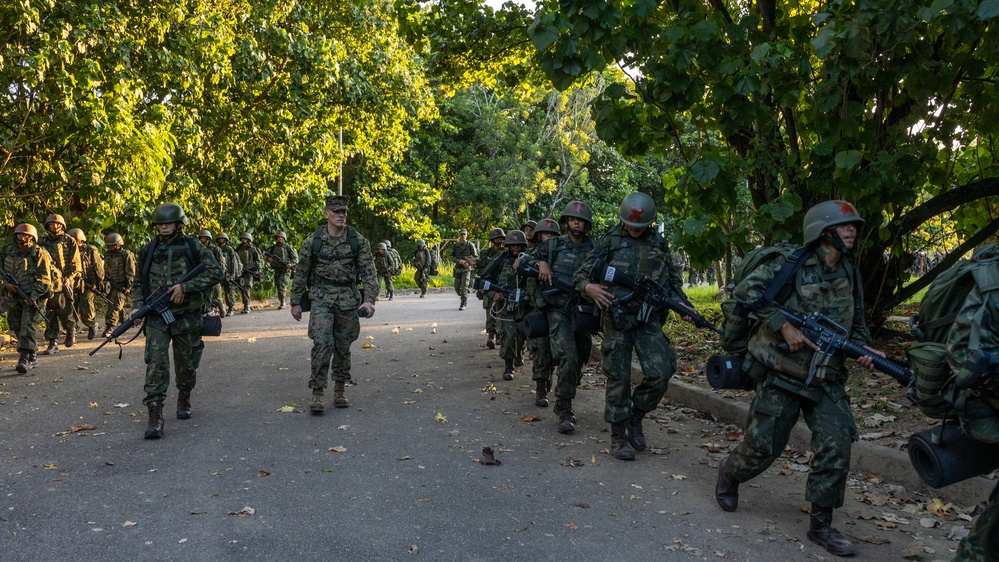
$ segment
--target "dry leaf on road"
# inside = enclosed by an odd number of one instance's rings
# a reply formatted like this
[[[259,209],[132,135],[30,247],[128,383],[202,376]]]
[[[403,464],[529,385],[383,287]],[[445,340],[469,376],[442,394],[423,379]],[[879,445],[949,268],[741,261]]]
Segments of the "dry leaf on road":
[[[54,436],[63,436],[81,431],[92,430],[96,429],[95,425],[87,424],[80,424],[71,426],[68,430],[55,433]]]
[[[255,514],[255,509],[251,507],[247,506],[241,510],[237,512],[229,512],[229,515],[234,515],[238,517],[246,517]]]
[[[484,465],[497,466],[502,464],[502,462],[495,458],[493,451],[491,447],[484,447],[482,451],[482,458],[479,462]]]

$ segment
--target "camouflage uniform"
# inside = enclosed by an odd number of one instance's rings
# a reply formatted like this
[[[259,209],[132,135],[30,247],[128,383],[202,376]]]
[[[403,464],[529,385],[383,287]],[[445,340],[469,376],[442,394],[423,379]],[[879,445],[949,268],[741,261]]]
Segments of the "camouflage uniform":
[[[482,277],[488,267],[504,250],[496,250],[492,245],[481,252],[477,261],[476,270],[477,277]],[[485,328],[487,333],[491,339],[498,333],[498,327],[496,318],[492,315],[491,310],[492,300],[485,298],[482,299],[486,317]]]
[[[125,320],[124,308],[127,294],[130,294],[136,271],[136,261],[133,253],[120,246],[117,250],[109,250],[104,257],[106,279],[110,284],[109,299],[114,305],[109,305],[105,319],[105,329],[106,333],[112,330],[119,324]]]
[[[430,250],[425,246],[418,247],[413,256],[413,262],[416,269],[414,279],[417,285],[421,290],[421,296],[425,295],[431,277],[428,272],[431,262],[431,257]]]
[[[467,240],[464,244],[457,242],[452,246],[451,255],[451,259],[454,264],[454,288],[460,299],[462,309],[467,305],[467,298],[471,280],[471,273],[472,271],[470,266],[461,266],[458,262],[469,257],[478,258],[478,253],[474,245]]]
[[[246,244],[241,243],[235,251],[242,265],[242,271],[239,277],[243,290],[241,291],[242,301],[244,308],[242,312],[245,313],[249,311],[249,300],[253,285],[255,280],[259,280],[262,271],[263,263],[262,253],[250,242]]]
[[[146,364],[145,395],[144,405],[162,404],[166,396],[170,377],[169,347],[172,340],[177,392],[190,392],[196,385],[196,373],[205,345],[201,339],[202,310],[207,293],[211,287],[222,280],[222,269],[209,250],[192,238],[180,232],[170,243],[163,242],[158,235],[140,250],[138,261],[141,268],[145,266],[148,254],[152,252],[148,271],[141,271],[135,277],[132,288],[133,307],[137,309],[145,305],[145,300],[151,292],[162,286],[171,287],[199,262],[205,264],[205,271],[182,286],[186,298],[181,305],[172,304],[171,309],[176,319],[172,324],[166,324],[160,315],[154,312],[144,317],[146,337],[144,360]]]
[[[76,322],[72,306],[67,299],[59,298],[59,294],[68,280],[70,286],[76,286],[82,274],[82,267],[79,249],[76,240],[64,233],[54,237],[47,232],[39,242],[40,246],[47,250],[51,257],[54,267],[59,272],[57,276],[59,286],[53,288],[56,298],[49,299],[49,307],[45,314],[46,324],[44,336],[52,345],[58,337],[60,324],[67,334],[67,345],[75,336]]]
[[[639,303],[634,301],[623,306],[617,305],[602,312],[601,319],[603,334],[601,350],[601,367],[607,379],[604,420],[612,424],[628,421],[634,412],[642,416],[656,408],[666,391],[667,385],[676,368],[676,357],[662,329],[668,310],[656,310],[648,322],[640,324],[637,318]],[[636,279],[647,276],[672,292],[671,297],[682,302],[687,301],[681,289],[682,283],[679,274],[673,266],[673,261],[665,239],[651,229],[647,229],[640,239],[634,239],[618,224],[602,237],[599,244],[599,257],[622,272]],[[580,292],[584,292],[597,256],[591,253],[584,258],[581,266],[574,275],[574,282]],[[633,349],[637,354],[644,375],[640,385],[631,390],[631,365]],[[630,291],[624,287],[611,285],[606,288],[618,299]]]
[[[392,257],[388,250],[380,250],[374,254],[375,269],[378,277],[377,281],[380,291],[382,280],[384,280],[386,293],[390,301],[394,295],[393,277],[392,273],[395,265]]]
[[[222,287],[224,280],[211,287],[206,296],[203,311],[205,314],[217,310],[220,316],[224,317],[226,311],[222,296]],[[222,271],[223,280],[227,275],[222,249],[217,244],[213,244],[209,238],[199,236],[202,245],[208,249],[219,264]]]
[[[285,265],[281,265],[277,263],[271,263],[274,273],[274,282],[277,292],[279,302],[279,306],[283,307],[286,301],[286,288],[292,272],[299,259],[298,253],[291,245],[286,242],[277,242],[267,252],[278,257]],[[269,257],[268,261],[273,261]]]
[[[805,346],[793,354],[780,352],[776,346],[785,341],[778,331],[787,320],[774,303],[756,313],[762,323],[750,341],[749,349],[752,359],[761,363],[751,415],[745,438],[727,459],[726,475],[738,483],[748,481],[766,470],[783,451],[799,415],[803,415],[812,435],[812,449],[815,453],[806,485],[806,500],[824,508],[839,508],[843,504],[850,462],[851,444],[858,437],[845,386],[847,376],[842,355],[834,356],[809,386],[804,385],[814,353],[812,348]],[[846,328],[852,341],[860,345],[868,345],[870,336],[864,317],[859,274],[844,255],[834,269],[830,269],[824,260],[830,249],[819,246],[812,255],[806,257],[793,282],[787,284],[796,287],[784,306],[802,316],[819,311]],[[747,305],[762,296],[783,264],[779,258],[769,266],[757,269],[735,288],[736,300]]]
[[[9,328],[17,337],[17,348],[19,352],[27,352],[33,354],[37,353],[37,340],[39,333],[39,324],[47,299],[54,293],[50,273],[54,267],[50,256],[47,251],[35,244],[21,251],[15,242],[3,249],[2,260],[4,270],[16,277],[23,291],[36,301],[39,310],[32,310],[17,293],[3,292],[3,298],[7,300],[7,317]]]
[[[308,387],[315,389],[326,389],[330,371],[335,382],[350,381],[351,355],[350,346],[359,336],[360,326],[357,310],[363,301],[356,281],[360,279],[364,287],[364,301],[374,304],[378,291],[373,258],[368,240],[357,233],[358,254],[355,260],[346,229],[343,235],[335,237],[329,234],[328,228],[322,227],[304,240],[299,251],[300,260],[294,271],[291,293],[291,306],[300,306],[302,294],[308,290],[312,302],[309,322],[308,335],[314,342],[311,354],[311,376]],[[313,255],[313,238],[318,235],[322,240],[318,255]],[[311,269],[312,273],[311,284],[308,278]]]
[[[240,292],[236,281],[241,277],[243,270],[242,263],[236,251],[228,241],[224,247],[218,245],[222,256],[220,264],[225,273],[225,276],[221,283],[222,294],[228,314],[232,312],[235,302],[233,295],[233,291]],[[219,239],[220,238],[216,238],[216,243]]]
[[[94,303],[95,293],[91,288],[101,288],[105,277],[105,263],[96,246],[84,242],[79,246],[82,269],[81,279],[76,288],[76,307],[82,323],[92,331],[95,325],[96,311]]]

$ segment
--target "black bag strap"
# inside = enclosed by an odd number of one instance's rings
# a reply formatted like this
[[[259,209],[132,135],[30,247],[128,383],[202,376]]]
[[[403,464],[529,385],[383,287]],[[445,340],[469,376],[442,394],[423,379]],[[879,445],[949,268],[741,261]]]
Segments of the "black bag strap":
[[[311,257],[307,278],[307,286],[311,287],[313,283],[313,276],[315,264],[322,247],[322,233],[327,228],[325,224],[321,226],[313,233]],[[357,232],[353,227],[345,226],[347,241],[351,248],[352,255],[355,262],[359,255],[360,249]]]
[[[775,302],[779,294],[802,266],[805,260],[805,256],[812,251],[811,244],[797,249],[788,256],[777,274],[762,296],[750,305],[750,309],[754,311],[760,310]]]

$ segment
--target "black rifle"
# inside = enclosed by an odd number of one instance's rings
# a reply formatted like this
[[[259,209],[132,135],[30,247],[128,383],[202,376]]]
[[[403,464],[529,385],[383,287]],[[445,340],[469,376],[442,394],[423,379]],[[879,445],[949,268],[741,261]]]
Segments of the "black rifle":
[[[503,295],[504,299],[504,304],[508,312],[513,312],[516,305],[519,303],[527,300],[526,291],[519,288],[513,289],[505,285],[489,281],[478,277],[473,284],[474,289],[486,292],[491,291],[496,291]]]
[[[288,268],[289,264],[282,259],[276,255],[266,251],[262,251],[265,257],[267,257],[271,259],[276,267],[284,268]]]
[[[77,310],[75,306],[75,297],[74,292],[72,286],[64,285],[63,290],[67,303],[77,323],[82,323],[82,321]]]
[[[152,312],[158,313],[167,325],[172,324],[175,320],[171,307],[169,291],[170,287],[163,285],[152,292],[146,300],[145,305],[121,324],[96,348],[88,354],[92,356],[108,343],[115,340],[127,331],[137,322],[142,320]],[[181,284],[189,281],[205,271],[205,263],[200,263],[174,284]]]
[[[809,385],[820,366],[825,364],[835,353],[841,353],[850,358],[871,357],[874,368],[890,376],[906,387],[914,380],[914,375],[910,370],[896,362],[878,355],[872,351],[850,341],[846,329],[819,312],[813,312],[803,318],[783,307],[779,310],[784,314],[788,322],[799,330],[819,348],[815,353],[809,375],[804,384]],[[781,350],[787,352],[788,348],[786,343],[778,346]]]
[[[12,274],[1,268],[0,267],[0,272],[2,275],[6,282],[14,286],[16,294],[22,299],[23,299],[31,311],[38,311],[38,303],[26,293],[24,291],[18,279]]]
[[[649,277],[637,281],[601,259],[597,259],[590,273],[589,280],[594,283],[605,282],[609,284],[622,286],[632,291],[615,300],[615,304],[625,304],[636,300],[641,302],[637,317],[640,322],[647,322],[654,310],[666,308],[675,312],[682,317],[690,317],[692,324],[699,328],[708,329],[720,334],[722,331],[697,312],[689,302],[680,302],[669,297],[669,292]]]
[[[560,292],[564,292],[570,295],[578,295],[578,292],[570,279],[553,272],[551,274],[551,286],[541,291],[546,295],[552,295]],[[517,273],[523,277],[538,278],[540,273],[539,269],[527,263],[522,258],[517,269]]]
[[[108,295],[100,290],[96,284],[84,282],[85,288],[90,291],[103,300],[109,305],[114,306],[114,303],[110,300]]]
[[[249,300],[249,295],[245,287],[240,281],[241,277],[232,277],[228,282],[230,285],[235,286],[241,295],[247,300]]]

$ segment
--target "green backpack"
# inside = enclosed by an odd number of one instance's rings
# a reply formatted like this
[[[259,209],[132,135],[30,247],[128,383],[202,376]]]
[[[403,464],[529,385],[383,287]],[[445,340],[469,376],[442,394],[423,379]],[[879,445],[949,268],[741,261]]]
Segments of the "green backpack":
[[[910,329],[918,341],[906,352],[915,378],[908,395],[925,415],[939,419],[953,418],[957,416],[949,390],[953,385],[954,377],[947,359],[947,340],[953,324],[969,293],[976,285],[984,292],[999,289],[999,279],[993,279],[995,268],[988,267],[990,263],[999,260],[999,245],[988,245],[978,249],[970,259],[962,259],[935,279],[921,302],[918,313],[910,318]],[[969,346],[973,350],[978,350],[980,322],[974,322]]]

